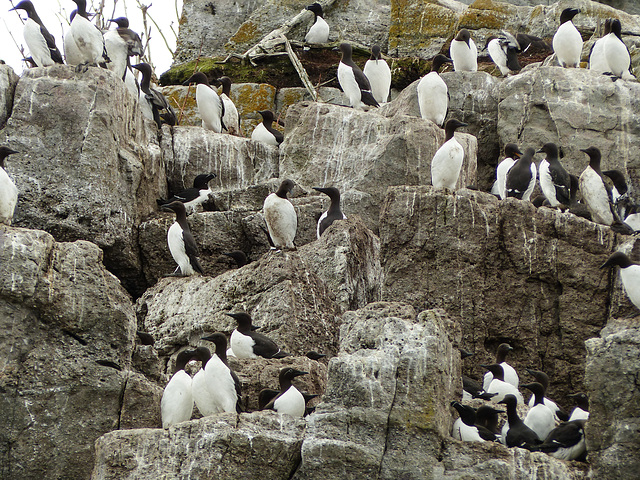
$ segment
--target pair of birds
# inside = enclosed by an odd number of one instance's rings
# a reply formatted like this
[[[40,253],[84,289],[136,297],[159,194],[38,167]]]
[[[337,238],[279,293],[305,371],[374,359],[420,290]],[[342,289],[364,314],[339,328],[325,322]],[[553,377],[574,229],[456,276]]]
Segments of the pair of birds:
[[[347,43],[342,43],[339,48],[342,54],[341,60],[338,65],[337,76],[340,85],[343,91],[348,98],[350,106],[356,109],[361,109],[367,106],[377,107],[388,100],[390,91],[391,79],[391,71],[385,60],[381,58],[380,46],[373,45],[370,59],[365,64],[364,71],[353,61],[352,46]]]

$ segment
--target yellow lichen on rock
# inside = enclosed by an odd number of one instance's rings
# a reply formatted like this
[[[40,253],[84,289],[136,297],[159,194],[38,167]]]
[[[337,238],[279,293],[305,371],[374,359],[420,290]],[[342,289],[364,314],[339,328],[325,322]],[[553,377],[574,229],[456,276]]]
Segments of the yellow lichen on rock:
[[[391,23],[389,31],[389,50],[400,48],[404,50],[423,48],[430,43],[431,37],[438,37],[445,38],[451,36],[457,27],[458,20],[455,12],[445,7],[435,4],[428,0],[420,2],[410,2],[406,0],[392,0],[391,5]]]

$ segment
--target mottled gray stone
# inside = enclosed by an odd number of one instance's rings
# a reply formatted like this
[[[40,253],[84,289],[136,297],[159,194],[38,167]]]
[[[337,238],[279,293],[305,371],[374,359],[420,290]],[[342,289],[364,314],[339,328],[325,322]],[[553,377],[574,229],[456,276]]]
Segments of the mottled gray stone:
[[[0,64],[0,128],[3,128],[11,113],[12,107],[13,106],[14,92],[19,78],[10,66],[2,64]]]

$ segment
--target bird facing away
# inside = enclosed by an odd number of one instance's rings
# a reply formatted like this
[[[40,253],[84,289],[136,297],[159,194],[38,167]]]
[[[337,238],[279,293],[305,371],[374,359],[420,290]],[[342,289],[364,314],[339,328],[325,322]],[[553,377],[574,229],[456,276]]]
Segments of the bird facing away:
[[[619,251],[612,254],[600,268],[616,266],[620,266],[620,277],[628,298],[634,305],[638,309],[640,309],[640,265],[633,263],[625,253]]]
[[[418,84],[417,89],[418,100],[421,117],[424,119],[430,120],[441,127],[446,117],[449,99],[448,88],[446,84],[439,74],[440,69],[445,63],[449,63],[453,60],[443,55],[439,54],[433,58],[430,72],[422,78]]]
[[[387,63],[381,56],[380,47],[374,44],[371,49],[371,57],[365,64],[363,71],[364,74],[370,82],[372,95],[379,104],[386,103],[389,97],[392,76],[391,71]]]
[[[341,43],[340,48],[342,53],[342,57],[338,67],[337,77],[340,85],[345,95],[349,98],[350,106],[357,109],[361,109],[366,105],[377,107],[380,105],[374,97],[371,90],[371,85],[368,79],[359,67],[355,63],[352,58],[352,45],[345,43]]]
[[[317,238],[319,239],[324,231],[336,220],[343,220],[347,218],[342,212],[340,208],[340,193],[338,189],[334,187],[328,187],[324,188],[318,187],[313,187],[313,189],[329,196],[331,202],[329,208],[320,217],[317,223]]]
[[[221,99],[215,90],[211,87],[205,74],[201,72],[196,72],[188,79],[182,85],[188,85],[192,83],[196,83],[196,100],[199,114],[202,120],[202,127],[208,130],[212,130],[216,133],[221,133],[226,127],[223,122],[224,112],[224,105]]]
[[[312,44],[322,44],[327,43],[329,38],[330,28],[326,21],[324,20],[322,6],[318,3],[314,3],[306,7],[306,9],[314,13],[314,22],[305,36],[305,42]]]
[[[275,146],[279,146],[284,140],[284,135],[272,126],[275,119],[273,112],[266,110],[257,112],[262,116],[263,121],[256,126],[252,133],[251,138],[253,140]]]
[[[154,120],[159,129],[163,122],[172,126],[177,124],[177,117],[172,107],[162,93],[150,87],[152,72],[151,66],[146,63],[132,65],[132,68],[139,70],[142,74],[142,79],[140,83],[140,94],[139,99],[140,105],[146,117]]]
[[[599,149],[595,147],[580,150],[588,155],[590,159],[589,164],[581,174],[579,178],[579,188],[582,193],[583,199],[591,213],[592,221],[605,225],[611,225],[614,221],[613,208],[611,202],[611,195],[607,185],[602,178],[600,167],[601,159],[601,154]]]
[[[233,353],[238,359],[262,357],[265,358],[282,358],[291,354],[281,350],[273,340],[260,333],[257,332],[252,329],[252,317],[246,313],[243,312],[239,313],[225,313],[236,320],[237,326],[232,333],[230,342]]]
[[[468,71],[473,72],[477,71],[477,48],[467,29],[461,29],[456,36],[451,42],[450,49],[450,57],[453,61],[454,71]]]
[[[172,425],[190,420],[193,411],[194,401],[192,393],[192,379],[184,370],[187,363],[195,356],[195,350],[184,350],[177,355],[174,373],[164,390],[161,401],[161,412],[163,428],[166,429]]]
[[[198,205],[199,205],[206,201],[211,193],[211,189],[208,184],[212,180],[217,177],[213,172],[208,174],[200,174],[195,177],[192,188],[186,189],[179,192],[167,200],[161,199],[156,199],[158,206],[166,205],[175,201],[179,201],[183,203],[187,212],[195,212]]]
[[[455,190],[463,163],[464,157],[464,149],[454,136],[455,130],[460,127],[468,125],[455,119],[449,119],[445,125],[445,142],[437,151],[434,156],[431,163],[431,169],[432,185],[437,188],[447,188],[451,190]]]
[[[224,114],[222,120],[224,127],[222,132],[238,136],[241,134],[240,129],[238,110],[230,97],[231,93],[231,78],[224,76],[217,79],[216,81],[220,83],[222,87],[222,93],[220,95],[224,108]]]
[[[554,35],[552,42],[553,49],[556,54],[560,66],[567,68],[579,67],[583,43],[582,37],[572,21],[575,16],[580,13],[580,9],[570,8],[565,8],[561,14],[560,19],[561,24]]]
[[[604,23],[604,35],[594,43],[591,49],[589,57],[589,63],[588,67],[589,69],[599,73],[604,73],[609,70],[608,63],[605,56],[604,49],[605,39],[611,31],[611,19],[607,18]]]
[[[530,202],[531,195],[535,186],[537,173],[537,169],[533,160],[535,153],[534,148],[527,148],[524,153],[507,173],[506,188],[508,197],[513,197]]]
[[[294,241],[297,229],[297,215],[293,206],[286,196],[293,190],[295,185],[293,181],[288,179],[283,181],[277,191],[266,197],[263,206],[263,213],[268,230],[269,235],[271,238],[275,248],[295,249]]]
[[[589,401],[587,395],[582,392],[567,395],[567,397],[571,398],[575,401],[576,405],[571,414],[568,421],[581,420],[588,420],[589,416]]]
[[[65,53],[67,42],[73,42],[75,48],[74,52],[78,55],[78,70],[86,70],[88,66],[93,66],[104,65],[110,61],[107,55],[103,36],[99,29],[88,20],[89,16],[86,10],[86,0],[72,0],[77,6],[77,14],[74,16],[69,29],[69,38],[65,37]],[[67,63],[71,65],[69,55],[67,56]]]
[[[505,157],[498,165],[496,169],[496,178],[491,193],[499,196],[499,198],[503,200],[507,198],[506,183],[507,175],[509,171],[520,157],[523,155],[519,148],[515,143],[508,143],[504,148]]]
[[[301,392],[291,383],[295,377],[308,374],[308,372],[300,371],[290,367],[286,367],[280,370],[279,377],[280,393],[265,406],[264,409],[272,409],[281,414],[287,414],[292,416],[303,417],[305,412],[305,399]]]
[[[239,379],[230,367],[227,360],[227,341],[224,334],[218,332],[211,335],[203,337],[201,339],[211,342],[215,345],[215,352],[207,364],[205,375],[210,396],[217,408],[218,412],[241,412],[240,404],[241,402],[241,384]]]
[[[203,270],[199,262],[197,245],[190,231],[186,216],[186,210],[183,203],[179,201],[175,201],[160,207],[165,211],[173,211],[176,215],[176,220],[171,226],[168,231],[167,240],[170,252],[178,266],[174,273],[183,276],[188,276],[197,273],[204,274]]]
[[[568,173],[561,164],[559,160],[557,144],[552,143],[547,143],[536,153],[545,153],[547,157],[540,162],[539,171],[540,186],[551,207],[556,207],[561,204],[568,206],[570,205],[570,195],[571,181]]]
[[[62,56],[55,43],[55,38],[47,30],[37,13],[33,4],[30,0],[23,0],[10,10],[24,10],[28,17],[24,25],[23,34],[32,58],[36,65],[40,67],[52,65],[56,63],[63,64]]]
[[[11,224],[18,198],[18,194],[19,192],[16,186],[5,170],[5,160],[10,155],[19,152],[4,146],[0,146],[0,224],[12,225]]]

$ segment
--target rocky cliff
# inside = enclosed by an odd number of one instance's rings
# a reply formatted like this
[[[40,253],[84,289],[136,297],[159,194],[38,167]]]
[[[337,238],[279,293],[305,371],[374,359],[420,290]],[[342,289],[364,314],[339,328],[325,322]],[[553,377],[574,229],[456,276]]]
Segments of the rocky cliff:
[[[0,143],[21,152],[7,160],[7,170],[21,191],[12,227],[0,226],[0,475],[2,479],[291,478],[295,479],[532,478],[538,479],[633,478],[638,470],[639,340],[638,313],[626,297],[617,271],[598,268],[618,248],[640,261],[636,240],[573,214],[513,199],[500,201],[488,192],[505,142],[538,148],[550,140],[563,146],[565,169],[578,176],[588,161],[580,149],[595,145],[603,152],[603,168],[624,171],[633,190],[640,188],[638,82],[612,80],[584,69],[564,69],[533,62],[519,74],[502,79],[488,71],[443,73],[450,92],[449,116],[470,124],[456,135],[466,154],[456,192],[430,187],[430,162],[445,133],[419,115],[414,78],[382,108],[362,112],[345,107],[343,93],[329,86],[318,89],[322,102],[313,102],[303,87],[239,81],[231,89],[248,137],[259,109],[271,109],[285,120],[285,140],[278,148],[202,129],[185,87],[166,87],[167,96],[187,101],[183,125],[158,129],[143,117],[136,101],[111,72],[92,68],[84,74],[62,65],[28,70],[19,79],[9,67],[0,64]],[[464,443],[451,439],[452,401],[460,399],[462,374],[479,378],[503,341],[515,347],[510,361],[526,380],[525,368],[540,368],[551,376],[549,396],[570,410],[569,392],[585,391],[591,399],[591,415],[586,431],[588,462],[563,462],[547,455],[495,444]],[[532,33],[551,36],[560,10],[569,2],[426,1],[327,2],[327,19],[345,27],[333,35],[368,45],[377,41],[401,66],[407,54],[426,57],[444,46],[454,30],[465,25],[481,38],[498,29],[522,24]],[[230,359],[242,383],[244,413],[198,418],[161,430],[160,399],[179,353],[189,346],[212,346],[201,338],[216,331],[230,334],[236,324],[225,312],[250,312],[257,326],[292,355],[283,359]],[[304,2],[285,2],[274,17],[271,2],[217,2],[215,6],[186,0],[177,61],[191,61],[201,44],[205,56],[246,49],[304,7]],[[197,173],[215,172],[210,200],[188,218],[206,274],[189,277],[167,277],[175,268],[165,238],[174,215],[158,211],[155,201],[190,185]],[[298,217],[296,251],[272,252],[263,229],[262,202],[287,177],[297,182],[290,197]],[[295,382],[302,391],[321,395],[311,402],[315,412],[303,419],[257,411],[258,391],[277,387],[279,370],[288,365],[310,373]],[[316,240],[316,221],[329,203],[311,187],[338,186],[348,220],[337,222]],[[639,17],[582,0],[585,13],[579,30],[590,37],[601,15],[616,14],[629,29],[625,41],[640,31]],[[244,250],[251,262],[239,268],[223,253]],[[432,16],[421,26],[411,23],[413,10]],[[201,36],[211,23],[220,22],[220,36]],[[153,345],[140,343],[136,330],[153,335]],[[312,349],[328,355],[317,361],[304,355]],[[299,24],[290,35],[302,37],[306,24]],[[475,354],[461,361],[459,348]]]

